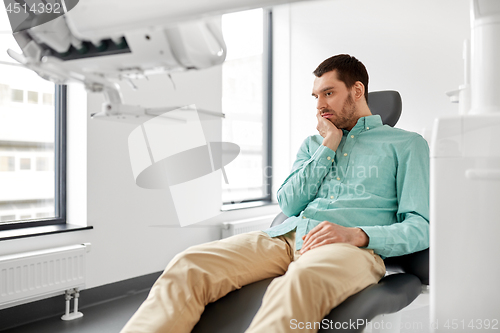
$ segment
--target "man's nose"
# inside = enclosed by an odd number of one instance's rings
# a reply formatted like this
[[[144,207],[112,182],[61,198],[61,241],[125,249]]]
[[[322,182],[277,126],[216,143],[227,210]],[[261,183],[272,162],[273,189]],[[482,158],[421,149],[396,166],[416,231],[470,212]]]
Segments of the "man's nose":
[[[322,96],[318,97],[317,102],[317,110],[320,111],[321,111],[327,107],[327,105],[322,97],[320,97]]]

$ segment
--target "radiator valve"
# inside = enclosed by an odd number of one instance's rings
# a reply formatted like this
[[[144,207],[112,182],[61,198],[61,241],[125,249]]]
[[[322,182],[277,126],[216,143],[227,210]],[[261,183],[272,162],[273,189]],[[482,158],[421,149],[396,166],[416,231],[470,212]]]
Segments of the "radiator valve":
[[[66,308],[65,313],[61,318],[61,319],[66,321],[73,320],[78,318],[83,317],[83,313],[79,312],[78,309],[79,291],[78,287],[73,289],[69,289],[65,291]],[[70,312],[70,303],[71,299],[74,299],[74,308],[73,312]]]

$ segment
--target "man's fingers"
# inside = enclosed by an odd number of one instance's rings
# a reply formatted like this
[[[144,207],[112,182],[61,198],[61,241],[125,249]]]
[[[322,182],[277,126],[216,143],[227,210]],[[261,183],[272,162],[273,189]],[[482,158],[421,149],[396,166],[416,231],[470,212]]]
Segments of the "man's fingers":
[[[323,221],[311,230],[305,236],[304,240],[306,241],[312,236],[324,228],[327,227],[330,222],[326,221]]]
[[[327,238],[322,241],[310,246],[306,248],[301,249],[300,253],[302,254],[306,253],[306,252],[316,248],[322,246],[329,244],[334,243],[332,240]]]
[[[320,115],[320,111],[318,111],[318,113],[316,115],[318,122],[318,124],[316,128],[320,135],[324,137],[325,130],[328,128],[324,127],[327,125],[321,122],[325,121],[325,119]]]
[[[303,248],[306,250],[316,245],[325,241],[326,239],[327,241],[329,237],[328,233],[322,232],[324,233],[319,233],[309,239],[309,241],[303,244]]]
[[[304,244],[307,245],[308,245],[318,240],[318,239],[322,239],[321,240],[328,236],[326,229],[322,228],[317,232],[312,235],[308,238],[306,240]]]
[[[322,120],[323,118],[323,116],[322,118],[319,110],[318,110],[316,114],[316,116],[319,124],[321,118]]]
[[[305,237],[304,241],[307,242],[309,238],[315,234],[317,232],[321,230],[324,226],[324,224],[322,223],[320,223],[309,232]]]
[[[315,245],[310,247],[305,251],[303,252],[305,253],[307,251],[314,249],[318,247],[332,243],[334,243],[327,239],[320,243],[316,244]]]
[[[327,224],[323,223],[314,228],[308,235],[307,234],[303,243],[303,248],[306,248],[310,246],[327,238],[331,238],[335,236],[336,235],[332,234],[328,227],[329,222],[325,223]]]

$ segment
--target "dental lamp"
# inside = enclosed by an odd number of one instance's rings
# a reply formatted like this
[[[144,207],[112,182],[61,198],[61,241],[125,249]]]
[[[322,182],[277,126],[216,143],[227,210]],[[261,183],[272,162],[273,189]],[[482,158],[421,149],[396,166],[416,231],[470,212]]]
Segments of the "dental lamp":
[[[23,0],[6,0],[6,6],[11,22],[14,37],[22,50],[22,55],[8,49],[8,54],[16,61],[39,74],[43,78],[58,84],[63,84],[73,81],[82,82],[88,92],[103,92],[105,99],[101,111],[92,116],[119,119],[133,118],[144,116],[153,117],[168,109],[160,108],[154,109],[124,104],[118,81],[126,81],[135,87],[131,79],[142,79],[158,73],[171,73],[203,69],[222,64],[226,56],[226,48],[220,26],[220,14],[294,1],[286,0],[213,0],[209,1],[193,0],[175,1],[149,0],[136,1],[104,0],[50,0],[44,1],[34,0],[35,4],[50,3],[53,12],[58,4],[61,11],[59,16],[55,18],[46,13],[32,13]],[[31,15],[18,16],[26,13]]]

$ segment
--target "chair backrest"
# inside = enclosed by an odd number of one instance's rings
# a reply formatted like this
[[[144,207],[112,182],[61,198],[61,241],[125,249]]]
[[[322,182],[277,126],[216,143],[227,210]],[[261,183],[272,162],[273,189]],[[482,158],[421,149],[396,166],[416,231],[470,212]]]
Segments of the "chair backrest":
[[[400,117],[402,110],[402,101],[399,92],[390,90],[385,91],[381,91],[371,92],[368,95],[368,105],[372,114],[376,114],[380,115],[383,123],[388,125],[392,127],[396,124]]]
[[[368,105],[372,113],[372,114],[380,114],[383,123],[393,127],[396,124],[400,117],[402,110],[402,100],[399,92],[387,90],[388,91],[382,91],[370,92],[368,95]],[[384,261],[388,270],[410,273],[415,275],[420,279],[423,284],[429,284],[429,249],[425,250],[403,256],[386,258]],[[285,217],[283,221],[287,218]]]

